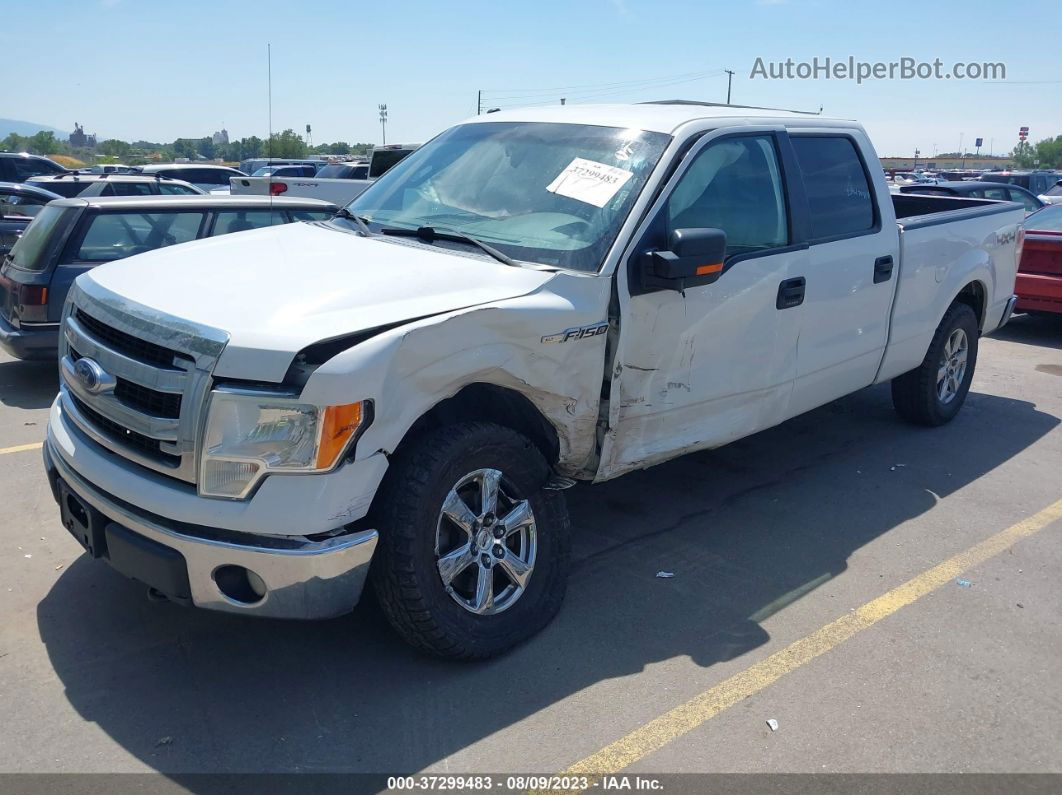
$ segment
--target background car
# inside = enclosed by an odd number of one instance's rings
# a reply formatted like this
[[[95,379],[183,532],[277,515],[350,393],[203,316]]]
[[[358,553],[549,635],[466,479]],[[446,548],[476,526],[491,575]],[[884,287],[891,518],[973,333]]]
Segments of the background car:
[[[51,191],[63,197],[124,196],[176,195],[204,195],[206,191],[189,183],[160,175],[126,174],[88,174],[77,172],[67,172],[60,175],[35,177],[28,180],[26,184]]]
[[[1059,181],[1060,175],[1053,171],[1038,170],[1040,171],[1006,171],[985,173],[980,179],[985,182],[1002,183],[1016,185],[1025,189],[1037,196]]]
[[[0,182],[0,258],[7,254],[21,235],[24,230],[38,213],[49,202],[63,197],[55,193],[28,185],[8,182]]]
[[[1025,224],[1026,233],[1015,288],[1018,299],[1015,309],[1033,314],[1049,314],[1057,316],[1062,314],[1062,205],[1051,205],[1027,217]]]
[[[0,180],[20,183],[31,177],[40,175],[59,174],[68,171],[63,166],[45,157],[23,153],[0,153]]]
[[[144,166],[138,169],[139,173],[150,175],[162,175],[173,179],[182,180],[208,192],[217,192],[228,193],[230,177],[247,176],[244,172],[229,167],[211,164],[190,164],[161,164]]]
[[[899,193],[913,193],[923,195],[944,195],[1019,202],[1025,206],[1027,214],[1035,212],[1044,206],[1044,202],[1024,188],[1012,184],[977,181],[950,181],[931,184],[918,184],[899,187]]]
[[[344,179],[368,179],[369,165],[367,161],[361,162],[350,162],[330,164],[326,165],[319,170],[316,175],[317,178]]]
[[[1062,204],[1062,180],[1060,180],[1037,197],[1046,204]]]
[[[58,199],[41,210],[11,251],[0,270],[0,347],[19,359],[56,357],[59,323],[65,298],[75,278],[98,265],[164,247],[198,239],[298,221],[328,220],[336,211],[338,206],[313,199],[198,195],[190,196],[155,196]]]
[[[250,176],[299,177],[313,177],[317,172],[316,166],[310,165],[270,165],[258,169]]]

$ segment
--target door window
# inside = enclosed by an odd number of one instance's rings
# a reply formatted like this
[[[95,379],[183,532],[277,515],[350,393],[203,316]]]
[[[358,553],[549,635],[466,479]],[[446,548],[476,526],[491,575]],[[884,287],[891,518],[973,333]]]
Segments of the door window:
[[[846,136],[793,136],[792,143],[803,177],[804,187],[809,207],[812,239],[818,240],[872,231],[875,226],[874,204],[867,175],[853,141]]]
[[[101,213],[94,217],[80,244],[76,258],[81,261],[96,262],[110,261],[195,239],[203,219],[203,212],[188,212],[152,213],[130,212],[126,213]]]
[[[0,216],[7,218],[34,218],[49,199],[45,199],[15,194],[0,195]]]
[[[271,212],[267,210],[260,211],[227,211],[218,213],[214,227],[213,236],[226,234],[282,224],[287,222],[282,212],[278,211]]]
[[[709,144],[698,155],[672,192],[667,205],[667,231],[686,228],[719,228],[727,233],[727,256],[781,247],[788,243],[788,226],[783,184],[772,137],[764,135],[729,138]]]

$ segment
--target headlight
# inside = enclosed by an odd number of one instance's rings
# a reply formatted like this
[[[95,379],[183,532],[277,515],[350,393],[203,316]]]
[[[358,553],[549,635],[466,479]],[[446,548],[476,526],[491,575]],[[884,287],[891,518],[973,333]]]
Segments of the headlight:
[[[244,497],[264,475],[270,472],[317,472],[329,470],[334,466],[363,423],[365,405],[361,402],[336,406],[320,407],[283,398],[215,390],[211,395],[200,463],[199,493],[203,496],[238,499]]]

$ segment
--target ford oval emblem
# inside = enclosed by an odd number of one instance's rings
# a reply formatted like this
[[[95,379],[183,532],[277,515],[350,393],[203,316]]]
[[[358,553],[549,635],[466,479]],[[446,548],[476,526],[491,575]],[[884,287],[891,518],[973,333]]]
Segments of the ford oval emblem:
[[[74,374],[82,388],[90,394],[97,395],[113,389],[116,383],[115,378],[105,371],[99,363],[89,358],[79,358],[74,366]]]

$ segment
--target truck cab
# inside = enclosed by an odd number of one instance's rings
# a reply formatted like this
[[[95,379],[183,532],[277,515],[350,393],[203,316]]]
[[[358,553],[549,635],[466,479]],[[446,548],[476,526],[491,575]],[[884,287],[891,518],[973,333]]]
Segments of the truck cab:
[[[899,416],[928,427],[954,419],[970,388],[980,336],[999,328],[1011,315],[1023,207],[1015,203],[939,196],[891,195],[869,139],[859,123],[794,112],[688,103],[531,108],[475,118],[447,130],[397,164],[330,221],[261,230],[136,256],[79,277],[63,314],[60,393],[52,409],[44,459],[64,524],[91,554],[179,603],[249,615],[316,619],[350,611],[368,580],[398,634],[428,653],[462,659],[489,657],[531,636],[556,614],[564,596],[571,532],[562,492],[573,484],[603,481],[695,451],[727,444],[871,384],[890,382]],[[166,418],[151,411],[156,399],[178,402]],[[119,390],[135,388],[145,403],[131,406]]]

